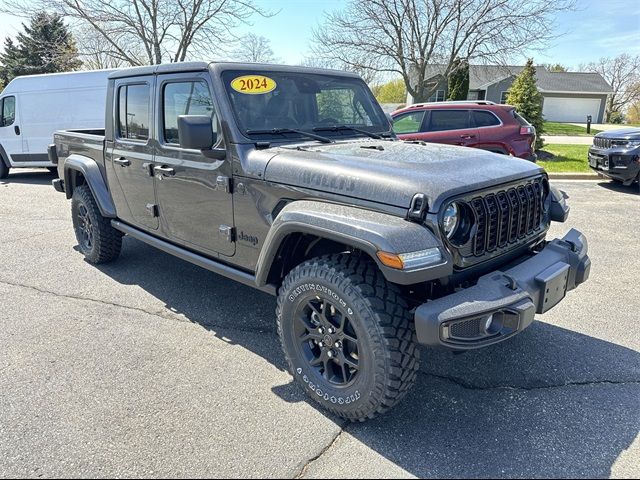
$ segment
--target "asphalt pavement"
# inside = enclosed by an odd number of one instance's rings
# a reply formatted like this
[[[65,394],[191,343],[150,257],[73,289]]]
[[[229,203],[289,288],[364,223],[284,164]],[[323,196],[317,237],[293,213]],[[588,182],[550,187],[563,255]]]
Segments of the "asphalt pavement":
[[[119,261],[99,268],[86,263],[75,247],[68,201],[50,186],[51,175],[36,170],[14,173],[0,183],[0,477],[44,476],[49,477],[412,477],[640,477],[640,298],[638,294],[640,202],[637,187],[621,187],[605,181],[554,182],[567,192],[572,211],[567,223],[553,225],[551,235],[559,236],[573,226],[587,234],[593,265],[590,280],[520,335],[500,345],[460,355],[424,348],[419,378],[413,392],[389,414],[364,424],[351,424],[328,415],[311,404],[286,373],[275,330],[274,298],[172,257],[127,237]]]

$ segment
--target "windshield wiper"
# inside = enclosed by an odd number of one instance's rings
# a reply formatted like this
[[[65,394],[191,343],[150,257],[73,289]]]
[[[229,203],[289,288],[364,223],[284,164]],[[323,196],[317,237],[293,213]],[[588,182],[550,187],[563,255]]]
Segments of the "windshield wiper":
[[[324,136],[316,135],[312,133],[301,130],[289,128],[274,128],[272,129],[246,130],[245,133],[250,135],[257,134],[277,134],[296,133],[321,142],[324,143],[334,143],[334,141]]]
[[[317,127],[313,128],[313,131],[332,131],[349,130],[357,132],[365,135],[371,138],[378,139],[384,138],[383,135],[371,132],[366,130],[351,126],[347,125],[333,125],[335,126]]]

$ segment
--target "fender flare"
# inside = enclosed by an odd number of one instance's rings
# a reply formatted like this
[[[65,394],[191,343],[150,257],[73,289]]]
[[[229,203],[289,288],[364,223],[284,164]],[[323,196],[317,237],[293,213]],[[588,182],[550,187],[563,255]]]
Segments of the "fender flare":
[[[287,236],[294,233],[314,234],[319,237],[338,242],[363,251],[375,261],[387,280],[393,283],[409,285],[449,275],[452,271],[452,259],[437,237],[426,227],[399,217],[356,207],[304,200],[288,203],[280,212],[274,221],[266,237],[257,262],[256,282],[259,287],[265,285],[280,246]],[[418,251],[434,247],[439,248],[444,261],[436,265],[405,271],[396,270],[382,264],[376,254],[379,250],[398,254]]]
[[[99,167],[95,160],[81,155],[72,154],[65,159],[63,168],[64,174],[64,181],[66,197],[69,199],[73,196],[73,189],[75,186],[75,177],[77,171],[82,174],[92,193],[103,217],[110,218],[116,218],[116,209],[106,184]]]

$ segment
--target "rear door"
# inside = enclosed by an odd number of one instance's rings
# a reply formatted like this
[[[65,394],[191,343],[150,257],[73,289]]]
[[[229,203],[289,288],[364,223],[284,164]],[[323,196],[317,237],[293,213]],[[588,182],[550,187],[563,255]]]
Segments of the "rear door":
[[[159,225],[158,210],[155,198],[153,166],[152,128],[153,108],[152,104],[154,77],[127,78],[116,81],[115,86],[114,116],[115,122],[113,146],[107,168],[115,178],[119,188],[111,192],[120,218],[127,222],[145,229],[157,229]],[[115,183],[110,180],[110,186]]]
[[[8,95],[0,98],[0,144],[11,163],[25,161],[21,159],[23,153],[22,138],[19,123],[19,119],[17,105],[17,97],[14,95]]]
[[[155,103],[158,107],[157,122],[157,141],[155,158],[156,170],[156,192],[161,219],[161,229],[164,237],[191,248],[231,257],[235,252],[231,159],[217,160],[206,158],[201,151],[181,148],[179,144],[177,119],[179,115],[209,115],[215,131],[218,125],[209,74],[204,72],[159,76]],[[218,131],[218,138],[222,140],[222,133]]]
[[[504,154],[509,153],[506,145],[508,138],[519,132],[519,127],[515,128],[509,128],[503,125],[502,121],[492,112],[485,110],[475,110],[471,112],[474,124],[477,129],[479,137],[479,141],[484,149],[494,149],[499,152],[504,150]]]
[[[471,116],[471,111],[466,109],[431,109],[424,135],[420,136],[422,140],[437,143],[474,147],[479,143],[478,129],[473,126]]]

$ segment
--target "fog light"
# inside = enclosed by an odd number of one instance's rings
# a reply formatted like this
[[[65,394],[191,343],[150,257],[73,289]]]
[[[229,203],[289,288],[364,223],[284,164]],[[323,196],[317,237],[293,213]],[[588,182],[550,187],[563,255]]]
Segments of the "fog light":
[[[484,329],[486,333],[490,333],[490,330],[492,326],[493,322],[493,314],[492,314],[485,320]]]

